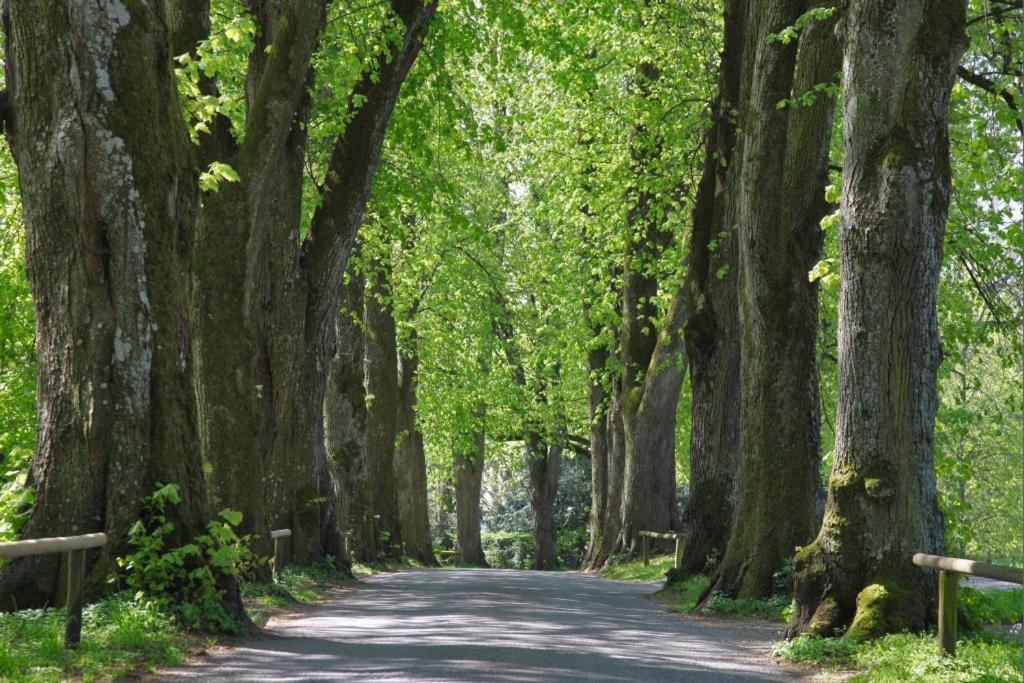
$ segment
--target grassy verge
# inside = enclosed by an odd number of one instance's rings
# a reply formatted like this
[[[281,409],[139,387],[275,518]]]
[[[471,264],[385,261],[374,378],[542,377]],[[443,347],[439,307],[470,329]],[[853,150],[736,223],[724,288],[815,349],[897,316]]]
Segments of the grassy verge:
[[[642,560],[634,560],[623,562],[616,562],[614,557],[598,572],[600,576],[612,579],[634,581],[651,581],[664,579],[667,571],[674,566],[674,556],[670,555],[650,557],[650,564],[645,566]]]
[[[87,681],[114,680],[160,667],[176,665],[206,642],[198,636],[186,633],[171,616],[126,594],[120,594],[84,607],[81,647],[77,652],[65,650],[63,642],[64,616],[60,609],[26,610],[0,615],[0,681],[63,681],[73,678]],[[261,627],[272,616],[295,606],[315,602],[332,590],[354,582],[351,576],[325,563],[305,567],[285,566],[275,583],[244,582],[241,587],[244,604],[254,622]],[[419,566],[413,561],[403,560],[381,565],[355,565],[353,574],[361,576]]]
[[[682,613],[689,613],[694,610],[697,600],[707,587],[709,583],[708,577],[701,575],[696,575],[682,582],[677,582],[662,589],[657,595],[662,604],[671,611]]]
[[[83,680],[108,680],[123,677],[132,672],[181,663],[189,648],[189,640],[174,625],[169,617],[153,608],[139,604],[126,595],[118,595],[88,606],[84,609],[81,648],[77,652],[65,650],[63,644],[64,619],[62,609],[28,610],[0,615],[0,681],[58,681],[80,676]]]
[[[772,652],[787,661],[817,665],[831,672],[854,672],[851,681],[868,682],[913,681],[925,683],[1023,681],[1022,664],[1024,650],[1019,642],[986,635],[961,640],[955,657],[943,657],[932,634],[894,634],[867,643],[838,638],[823,638],[804,636],[776,645]]]

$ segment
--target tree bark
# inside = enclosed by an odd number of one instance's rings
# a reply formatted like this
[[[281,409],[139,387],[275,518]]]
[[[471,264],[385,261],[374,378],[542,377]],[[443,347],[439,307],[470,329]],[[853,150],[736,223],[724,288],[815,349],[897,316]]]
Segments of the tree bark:
[[[589,407],[591,478],[590,540],[585,562],[588,567],[593,568],[603,544],[604,522],[607,513],[608,483],[608,429],[607,425],[608,393],[602,384],[601,375],[606,369],[610,355],[609,351],[602,347],[588,351],[588,368],[590,373],[588,403]]]
[[[416,391],[418,364],[415,335],[412,333],[409,343],[410,348],[402,350],[399,355],[399,407],[397,421],[398,443],[394,468],[400,491],[398,506],[401,528],[401,533],[406,555],[430,566],[438,565],[433,550],[429,525],[429,515],[427,497],[427,475],[423,436],[416,423]]]
[[[740,384],[739,325],[737,291],[737,240],[728,215],[735,177],[734,150],[736,142],[736,123],[733,113],[738,107],[742,69],[745,10],[740,0],[729,0],[724,7],[724,39],[719,71],[717,100],[712,104],[712,128],[708,131],[702,175],[694,204],[686,277],[683,287],[686,304],[684,335],[691,376],[690,489],[681,524],[686,533],[681,563],[672,580],[713,571],[724,554],[730,533],[739,455]]]
[[[302,175],[306,147],[305,124],[309,109],[310,62],[324,21],[324,0],[309,0],[285,6],[255,0],[250,7],[260,27],[247,78],[246,137],[228,160],[242,177],[239,183],[223,183],[219,192],[209,198],[203,221],[210,239],[220,240],[199,261],[215,271],[201,282],[194,301],[205,316],[209,352],[229,355],[225,362],[205,361],[199,376],[204,456],[213,466],[218,487],[247,505],[251,519],[264,507],[267,526],[286,526],[293,530],[293,560],[302,563],[313,561],[341,543],[339,527],[323,527],[337,496],[324,441],[324,400],[345,268],[367,201],[388,122],[400,88],[417,55],[436,5],[395,0],[390,7],[405,29],[380,56],[374,68],[361,76],[350,96],[348,125],[334,144],[320,202],[305,238],[300,237]],[[264,485],[237,492],[224,479],[228,473],[255,471]],[[240,335],[244,343],[226,350],[216,343],[218,335]],[[244,268],[239,262],[239,245],[244,245]]]
[[[622,520],[622,485],[625,466],[625,436],[622,413],[621,396],[621,376],[613,377],[604,424],[607,435],[607,482],[600,540],[589,568],[593,570],[599,569],[615,551],[619,538]]]
[[[473,433],[473,451],[468,451],[461,445],[457,446],[455,457],[455,495],[457,547],[458,564],[484,567],[488,566],[482,549],[480,515],[480,500],[485,452],[485,434],[480,430]]]
[[[665,419],[660,422],[649,420],[641,427],[637,422],[644,397],[646,376],[657,342],[656,332],[658,283],[653,269],[662,252],[672,242],[672,233],[662,229],[655,206],[656,198],[649,190],[639,189],[627,215],[628,243],[623,270],[620,353],[622,365],[622,420],[624,431],[625,467],[622,480],[622,498],[620,534],[617,550],[633,554],[639,553],[639,531],[652,524],[658,525],[648,530],[668,531],[677,515],[674,492],[669,502],[663,495],[649,495],[653,473],[668,471],[667,457],[671,459],[672,478],[663,484],[674,486],[674,451],[670,454],[663,448],[670,440],[674,446],[675,414],[659,413]],[[651,139],[652,133],[642,124],[634,127],[631,149],[634,173],[640,178],[649,172],[660,151],[661,141]],[[660,78],[659,68],[644,59],[636,69],[635,86],[641,98],[649,97],[651,85]],[[678,399],[678,388],[675,397],[654,397],[654,402],[663,407]]]
[[[5,128],[18,166],[27,238],[27,269],[35,304],[39,425],[29,484],[37,490],[33,512],[22,534],[27,538],[105,531],[112,541],[95,558],[92,582],[99,585],[139,514],[142,500],[161,482],[178,484],[182,501],[168,514],[175,529],[168,542],[185,543],[204,531],[207,518],[205,483],[198,448],[191,382],[191,334],[188,315],[189,259],[198,202],[195,161],[179,107],[164,21],[154,7],[136,4],[35,2],[6,3],[4,13],[8,106]],[[17,560],[0,570],[0,594],[6,607],[26,608],[60,601],[63,555],[51,554]],[[229,608],[241,613],[235,590]]]
[[[779,106],[779,102],[811,90],[817,84],[832,81],[841,57],[831,20],[812,22],[801,30],[800,39],[787,45],[768,37],[793,24],[808,8],[808,3],[795,0],[778,0],[749,7],[746,60],[752,75],[741,93],[740,124],[744,139],[738,152],[739,174],[735,206],[739,249],[739,295],[741,330],[741,456],[737,482],[737,502],[725,555],[709,590],[741,597],[763,597],[773,592],[773,577],[797,546],[813,538],[819,478],[819,418],[816,360],[816,340],[818,320],[817,285],[807,274],[820,258],[822,235],[819,223],[828,210],[824,197],[834,107],[830,96],[818,96],[810,106]]]
[[[367,295],[365,308],[366,346],[366,385],[369,396],[368,406],[366,442],[368,469],[367,486],[371,489],[372,512],[379,551],[387,557],[400,557],[402,549],[402,531],[399,516],[397,482],[394,466],[399,404],[399,382],[397,360],[396,324],[389,305],[381,297],[388,296],[388,287],[383,275],[378,275],[378,288],[381,292]]]
[[[557,550],[557,528],[554,505],[557,494],[561,462],[562,446],[557,444],[545,444],[536,436],[526,444],[531,490],[531,507],[533,515],[533,534],[534,550],[531,568],[535,570],[549,570],[556,569],[558,565]]]
[[[336,323],[335,346],[324,404],[324,430],[331,481],[334,491],[333,504],[327,507],[328,516],[324,528],[338,527],[353,541],[346,554],[344,542],[337,547],[326,544],[326,552],[338,559],[342,566],[351,566],[353,545],[363,549],[361,539],[350,535],[350,529],[363,524],[363,510],[357,509],[355,513],[359,520],[354,525],[350,519],[352,512],[352,499],[367,477],[366,446],[366,426],[367,414],[363,364],[364,348],[362,326],[364,281],[361,276],[350,271],[341,309]]]
[[[686,371],[682,326],[685,315],[685,304],[681,290],[673,299],[665,317],[664,328],[653,351],[640,390],[639,404],[632,420],[624,420],[626,455],[623,508],[623,541],[626,550],[632,554],[639,553],[639,537],[636,533],[641,530],[664,531],[675,529],[678,524],[675,477],[675,420],[679,397]]]
[[[936,372],[941,361],[936,302],[951,185],[947,112],[958,61],[965,44],[965,3],[958,1],[920,0],[851,5],[844,30],[844,156],[840,252],[842,262],[839,319],[839,383],[835,461],[829,483],[825,518],[816,541],[800,551],[794,562],[796,607],[791,632],[830,635],[846,624],[851,638],[926,627],[935,605],[935,584],[926,572],[910,564],[913,552],[940,554],[944,545],[942,520],[938,509],[933,457],[934,419],[937,405]]]

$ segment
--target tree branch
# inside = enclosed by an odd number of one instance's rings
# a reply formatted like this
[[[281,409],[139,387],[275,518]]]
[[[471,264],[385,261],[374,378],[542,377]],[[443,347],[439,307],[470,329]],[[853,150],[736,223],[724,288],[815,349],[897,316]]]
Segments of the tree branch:
[[[353,89],[349,102],[349,123],[336,142],[331,155],[322,193],[322,201],[313,216],[309,233],[303,243],[301,261],[309,279],[315,315],[326,321],[335,306],[343,272],[369,198],[387,127],[401,87],[418,54],[437,5],[437,0],[391,0],[391,8],[405,27],[403,38],[381,54],[375,71],[364,73]]]
[[[1014,95],[1010,90],[1003,88],[987,77],[974,73],[961,66],[957,68],[957,75],[965,81],[993,95],[1000,97],[1006,103],[1009,108],[1017,113],[1017,117],[1015,123],[1019,132],[1024,136],[1024,123],[1021,119],[1020,111],[1015,100]]]

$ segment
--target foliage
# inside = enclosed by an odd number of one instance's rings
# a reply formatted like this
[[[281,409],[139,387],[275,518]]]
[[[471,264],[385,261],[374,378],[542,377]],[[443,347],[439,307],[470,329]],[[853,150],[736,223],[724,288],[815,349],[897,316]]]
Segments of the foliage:
[[[962,586],[959,590],[959,606],[960,620],[969,630],[978,631],[989,625],[1019,624],[1024,621],[1024,589],[1001,590],[997,589],[978,590]]]
[[[33,491],[27,487],[28,467],[35,441],[35,388],[34,315],[31,296],[25,270],[20,203],[16,169],[5,142],[0,147],[0,542],[14,539],[27,517],[27,513],[33,501]]]
[[[534,547],[532,532],[499,531],[497,532],[482,532],[481,538],[486,560],[490,566],[498,568],[525,569],[531,566]],[[556,538],[556,555],[560,566],[572,569],[578,568],[589,537],[586,527],[585,528],[561,529]]]
[[[173,545],[177,538],[175,525],[171,518],[173,507],[181,502],[176,484],[162,485],[144,501],[143,517],[129,530],[128,543],[134,550],[118,561],[124,584],[135,592],[136,600],[151,603],[166,613],[173,614],[183,627],[190,629],[214,629],[227,632],[238,632],[239,624],[224,610],[222,598],[224,593],[223,581],[227,577],[238,577],[239,565],[251,561],[245,538],[239,538],[233,529],[241,522],[241,513],[225,509],[220,512],[221,520],[208,522],[206,533],[180,545]]]
[[[857,670],[851,681],[913,681],[943,683],[958,681],[1024,681],[1021,665],[1024,650],[1020,643],[989,637],[982,637],[960,640],[955,658],[943,656],[933,634],[895,634],[864,643],[844,638],[822,638],[814,636],[802,636],[776,645],[772,653],[788,661],[821,665],[830,670]]]
[[[85,607],[83,613],[82,639],[79,651],[66,650],[63,643],[64,619],[62,609],[28,610],[0,615],[0,679],[7,681],[60,681],[73,676],[85,680],[104,680],[119,679],[137,670],[181,663],[187,650],[187,642],[171,617],[151,602],[141,601],[122,593]]]

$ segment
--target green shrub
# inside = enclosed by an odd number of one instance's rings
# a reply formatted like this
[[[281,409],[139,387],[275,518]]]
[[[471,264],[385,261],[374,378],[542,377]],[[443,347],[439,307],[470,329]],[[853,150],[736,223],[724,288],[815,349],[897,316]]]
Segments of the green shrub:
[[[981,590],[964,587],[959,589],[960,618],[967,631],[979,631],[988,625],[1001,625],[1021,622],[1024,617],[1024,589],[998,590]]]
[[[161,485],[144,503],[142,518],[129,531],[128,543],[134,550],[118,562],[124,584],[135,592],[135,597],[175,616],[182,626],[189,629],[213,629],[237,633],[240,625],[224,610],[222,582],[225,577],[237,577],[239,566],[252,561],[245,544],[248,539],[238,537],[234,529],[241,521],[241,513],[225,509],[220,512],[221,521],[211,521],[207,526],[207,533],[196,537],[192,542],[177,546],[168,545],[176,529],[167,516],[168,507],[180,504],[180,498],[176,484]]]
[[[532,535],[527,532],[485,532],[481,534],[481,539],[485,557],[489,565],[496,568],[525,569],[529,568],[533,557],[533,542]]]

